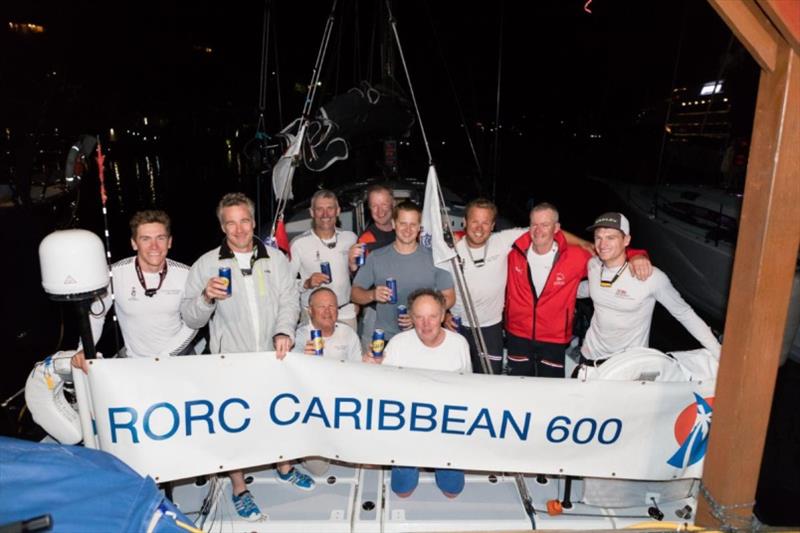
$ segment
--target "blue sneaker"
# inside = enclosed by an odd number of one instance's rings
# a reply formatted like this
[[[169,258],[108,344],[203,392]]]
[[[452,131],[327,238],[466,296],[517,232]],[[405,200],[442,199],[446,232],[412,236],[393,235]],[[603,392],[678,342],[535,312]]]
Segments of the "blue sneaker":
[[[312,477],[304,473],[293,467],[288,473],[282,474],[276,470],[278,482],[289,483],[293,485],[297,488],[304,491],[310,491],[314,489],[315,483]]]
[[[238,496],[233,495],[232,499],[236,510],[239,516],[244,519],[250,521],[255,521],[260,520],[262,516],[258,507],[255,502],[253,497],[249,490],[246,490]]]

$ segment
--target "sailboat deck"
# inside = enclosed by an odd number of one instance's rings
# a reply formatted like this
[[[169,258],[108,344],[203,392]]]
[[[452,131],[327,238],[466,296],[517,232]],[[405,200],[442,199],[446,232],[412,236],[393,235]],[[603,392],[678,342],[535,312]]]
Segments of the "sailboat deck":
[[[643,494],[641,506],[611,509],[577,503],[557,516],[547,514],[547,501],[563,495],[563,478],[549,478],[543,485],[533,476],[525,476],[524,481],[532,499],[534,514],[532,518],[526,513],[514,476],[483,473],[467,473],[465,490],[457,499],[449,500],[436,487],[433,472],[421,472],[419,485],[410,498],[400,499],[390,489],[390,469],[377,467],[355,467],[334,463],[325,475],[315,477],[317,485],[313,491],[305,492],[278,482],[273,467],[247,472],[250,490],[265,517],[259,521],[251,522],[240,519],[232,506],[229,480],[224,475],[211,482],[206,479],[177,482],[173,489],[173,498],[183,512],[205,531],[238,532],[332,532],[377,533],[437,531],[520,531],[536,529],[616,529],[648,522],[657,529],[660,523],[650,518]],[[664,517],[663,527],[680,520],[675,513],[686,505],[696,506],[693,498],[659,504]],[[215,482],[219,488],[205,516],[201,513],[204,499]],[[574,480],[572,488],[573,500],[578,500],[583,492],[581,480]]]

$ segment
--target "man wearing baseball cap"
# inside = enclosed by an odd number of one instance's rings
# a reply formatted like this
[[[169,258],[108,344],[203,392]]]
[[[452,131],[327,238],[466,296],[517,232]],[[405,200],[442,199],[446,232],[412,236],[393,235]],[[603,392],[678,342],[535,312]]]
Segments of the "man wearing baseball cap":
[[[662,304],[697,340],[718,359],[720,351],[720,345],[710,329],[682,298],[668,278],[660,269],[653,267],[653,275],[644,280],[637,279],[631,275],[625,251],[631,240],[629,220],[621,213],[609,212],[599,216],[587,230],[594,232],[594,242],[598,256],[591,259],[588,265],[588,282],[584,282],[579,290],[578,297],[591,297],[594,305],[594,314],[582,348],[581,363],[597,366],[614,354],[629,348],[648,346],[653,311],[656,301]]]

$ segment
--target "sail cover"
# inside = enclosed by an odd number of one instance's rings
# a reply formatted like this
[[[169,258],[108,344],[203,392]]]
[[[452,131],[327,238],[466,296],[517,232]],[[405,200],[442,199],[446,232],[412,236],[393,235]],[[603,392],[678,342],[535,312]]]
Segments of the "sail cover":
[[[0,437],[0,492],[3,496],[0,505],[0,526],[48,514],[52,517],[54,531],[112,531],[138,533],[148,531],[162,533],[187,531],[177,525],[175,520],[188,524],[192,523],[165,498],[151,478],[143,478],[110,454],[77,446],[37,443],[4,437]]]

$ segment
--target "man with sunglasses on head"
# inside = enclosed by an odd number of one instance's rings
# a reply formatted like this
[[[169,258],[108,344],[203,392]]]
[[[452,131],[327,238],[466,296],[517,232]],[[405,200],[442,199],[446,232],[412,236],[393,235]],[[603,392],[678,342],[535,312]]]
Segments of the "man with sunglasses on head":
[[[304,309],[308,307],[310,294],[316,289],[322,286],[330,288],[335,294],[341,306],[338,311],[338,320],[356,330],[356,307],[351,301],[351,280],[348,259],[351,248],[356,242],[356,235],[352,232],[337,228],[336,223],[341,210],[336,195],[330,190],[323,189],[316,192],[312,197],[309,211],[312,219],[312,228],[292,240],[290,247],[291,263],[293,276],[299,276],[301,302]],[[321,263],[328,263],[330,270],[330,276],[322,271]]]

